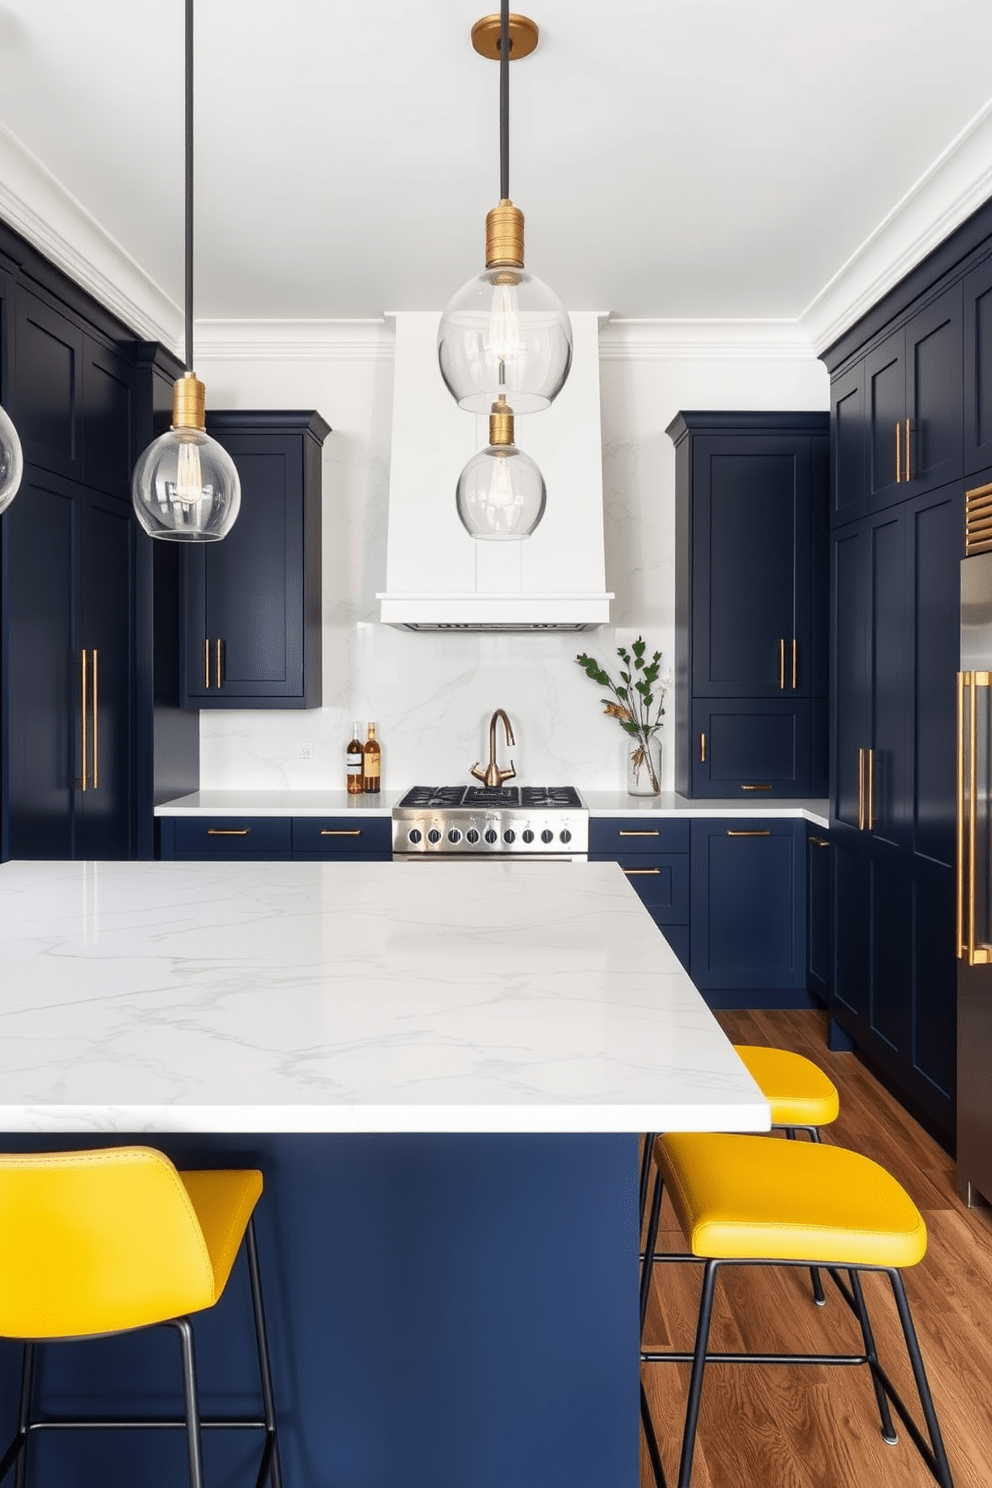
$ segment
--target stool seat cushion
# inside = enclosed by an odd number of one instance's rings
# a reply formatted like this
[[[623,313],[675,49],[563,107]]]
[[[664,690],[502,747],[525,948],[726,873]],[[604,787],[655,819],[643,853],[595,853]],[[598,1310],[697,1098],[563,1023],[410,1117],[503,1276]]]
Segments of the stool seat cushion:
[[[699,1257],[731,1259],[777,1259],[846,1265],[911,1266],[926,1253],[927,1237],[923,1218],[902,1186],[882,1167],[858,1153],[823,1144],[778,1141],[751,1135],[675,1133],[657,1137],[654,1154],[691,1252]]]
[[[783,1049],[748,1045],[735,1045],[735,1050],[770,1104],[772,1125],[782,1126],[823,1126],[836,1119],[839,1109],[838,1091],[828,1077],[815,1063],[801,1055]]]

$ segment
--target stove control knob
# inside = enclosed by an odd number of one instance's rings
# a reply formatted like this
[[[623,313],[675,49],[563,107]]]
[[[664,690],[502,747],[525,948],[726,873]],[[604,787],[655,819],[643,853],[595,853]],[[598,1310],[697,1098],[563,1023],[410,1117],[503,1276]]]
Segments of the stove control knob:
[[[549,844],[553,841],[554,835],[552,831],[546,828],[541,832],[541,839],[544,844]]]
[[[419,844],[422,839],[422,832],[418,829],[414,828],[409,831],[408,840],[414,844]]]
[[[436,844],[441,839],[441,833],[438,829],[434,828],[428,831],[427,838],[429,843]]]
[[[525,843],[529,844],[534,841],[534,831],[528,828],[522,832],[522,839]]]
[[[560,833],[560,841],[564,844],[568,844],[571,840],[572,835],[569,829],[563,829]]]
[[[466,834],[466,839],[470,844],[474,845],[478,843],[480,834],[477,829],[471,828]]]
[[[515,840],[517,834],[511,829],[506,829],[503,834],[503,841],[508,844],[512,844]]]
[[[451,828],[447,834],[447,839],[449,843],[456,844],[461,840],[462,834],[457,828]]]
[[[490,844],[495,843],[498,839],[498,834],[494,828],[488,828],[485,832],[485,841]]]

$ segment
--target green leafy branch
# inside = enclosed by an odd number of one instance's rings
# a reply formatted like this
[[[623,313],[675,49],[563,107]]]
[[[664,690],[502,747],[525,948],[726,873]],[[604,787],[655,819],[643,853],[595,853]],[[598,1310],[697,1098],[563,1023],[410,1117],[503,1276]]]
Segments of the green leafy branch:
[[[662,725],[668,682],[660,676],[661,652],[655,651],[649,660],[645,660],[647,647],[643,637],[639,636],[628,650],[621,646],[616,649],[623,666],[619,673],[619,681],[615,681],[595,659],[585,654],[577,655],[576,660],[591,680],[612,693],[612,698],[602,699],[606,715],[616,718],[625,732],[638,740],[642,750],[646,748],[651,737]]]

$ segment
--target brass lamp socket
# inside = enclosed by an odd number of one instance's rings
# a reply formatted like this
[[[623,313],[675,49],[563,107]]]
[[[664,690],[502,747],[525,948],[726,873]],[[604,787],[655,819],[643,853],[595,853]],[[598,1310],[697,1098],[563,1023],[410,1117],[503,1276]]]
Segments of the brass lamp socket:
[[[486,215],[486,269],[503,266],[519,268],[524,268],[524,214],[510,201],[504,199]]]
[[[205,430],[205,385],[191,372],[187,372],[183,377],[175,381],[173,389],[172,418],[172,427],[193,429],[201,431]]]
[[[513,411],[502,396],[492,405],[489,421],[489,440],[490,446],[511,446],[514,441],[514,416]]]

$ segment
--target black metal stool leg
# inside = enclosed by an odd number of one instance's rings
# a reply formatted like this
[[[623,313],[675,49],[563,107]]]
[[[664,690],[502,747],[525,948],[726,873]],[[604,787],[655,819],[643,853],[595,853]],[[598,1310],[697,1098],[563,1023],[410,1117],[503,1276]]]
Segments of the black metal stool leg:
[[[848,1274],[860,1324],[880,1417],[882,1438],[887,1444],[894,1445],[898,1443],[898,1435],[894,1427],[887,1397],[883,1388],[876,1369],[878,1361],[873,1335],[858,1272],[850,1269]]]
[[[645,1252],[641,1272],[640,1297],[640,1324],[642,1335],[647,1308],[655,1255],[660,1214],[664,1191],[664,1186],[660,1170],[655,1175],[655,1184],[645,1245]]]
[[[705,1264],[685,1422],[677,1488],[689,1488],[692,1470],[696,1434],[711,1320],[714,1291],[719,1262],[714,1260],[707,1260]]]
[[[175,1328],[179,1336],[182,1358],[183,1392],[184,1396],[189,1473],[191,1488],[204,1488],[202,1448],[194,1354],[192,1325],[187,1317],[169,1320],[169,1325]]]
[[[667,1483],[646,1395],[642,1382],[640,1388],[640,1405],[641,1419],[656,1488],[667,1488]]]
[[[639,1179],[639,1217],[642,1223],[644,1217],[647,1199],[653,1145],[656,1133],[644,1133]]]
[[[283,1488],[277,1436],[275,1411],[262,1294],[261,1278],[253,1216],[246,1231],[246,1249],[249,1272],[266,1430],[266,1438],[255,1487],[261,1488],[268,1476],[271,1488]]]
[[[25,1488],[27,1468],[26,1464],[31,1416],[31,1404],[35,1358],[35,1343],[28,1341],[23,1344],[22,1357],[21,1386],[17,1428],[14,1436],[0,1459],[0,1483],[5,1477],[16,1462],[15,1488]]]
[[[902,1277],[898,1270],[890,1269],[887,1273],[892,1287],[923,1413],[932,1446],[933,1461],[927,1464],[934,1473],[941,1488],[954,1488],[952,1477],[923,1362],[914,1325],[912,1319]]]

